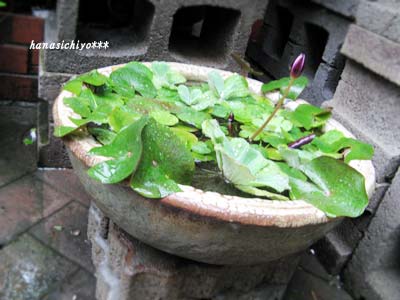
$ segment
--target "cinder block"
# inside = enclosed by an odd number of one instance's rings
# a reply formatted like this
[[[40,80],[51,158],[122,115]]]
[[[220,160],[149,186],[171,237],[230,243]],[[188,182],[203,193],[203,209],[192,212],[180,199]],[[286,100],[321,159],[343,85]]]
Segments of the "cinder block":
[[[386,38],[380,36],[355,25],[352,25],[349,30],[342,48],[341,52],[345,55],[361,64],[365,67],[392,82],[400,86],[400,44],[391,41]]]
[[[19,73],[26,74],[28,71],[28,49],[26,46],[10,45],[0,45],[0,72],[4,72]]]
[[[348,261],[353,251],[362,237],[362,234],[350,219],[345,219],[341,224],[312,246],[315,251],[318,258],[328,272],[329,274],[336,275],[340,273],[345,265]]]
[[[400,164],[400,123],[397,118],[400,114],[400,101],[399,103],[400,88],[354,62],[348,59],[342,77],[332,101],[327,101],[322,105],[333,107],[333,116],[344,124],[352,132],[360,139],[372,144],[375,149],[375,153],[373,161],[376,170],[377,182],[383,182],[392,177]]]
[[[339,51],[345,37],[350,21],[316,4],[283,0],[269,1],[264,20],[265,24],[262,32],[263,42],[258,44],[250,42],[246,54],[269,75],[275,78],[288,76],[288,67],[297,55],[303,51],[306,55],[306,64],[304,73],[309,79],[309,85],[301,96],[314,104],[319,105],[324,101],[332,98],[344,65],[344,59]]]
[[[349,18],[354,19],[360,2],[360,0],[311,0],[315,3],[316,3],[344,16]]]
[[[400,173],[398,172],[380,205],[364,237],[355,251],[349,264],[345,271],[345,282],[349,291],[351,291],[357,299],[376,300],[400,299],[400,268],[399,264],[400,228],[400,204],[399,200],[400,196]]]
[[[387,38],[395,42],[400,43],[400,10],[399,3],[395,1],[371,1],[361,0],[361,1],[356,14],[356,20],[358,25],[367,29],[377,34]]]
[[[94,264],[96,269],[97,285],[97,299],[149,299],[213,299],[217,300],[234,299],[252,299],[257,300],[266,299],[270,296],[274,296],[274,299],[281,299],[287,284],[297,266],[299,259],[298,255],[291,256],[269,264],[253,266],[218,266],[195,262],[168,254],[146,245],[128,235],[111,221],[106,239],[99,236],[100,221],[105,215],[98,214],[99,210],[92,201],[89,217],[88,236],[94,246],[101,249],[95,253]]]
[[[74,74],[61,73],[57,73],[47,72],[41,69],[39,80],[38,96],[42,99],[48,101],[51,105],[62,90],[62,85],[71,78]]]
[[[38,163],[39,167],[64,168],[72,168],[65,146],[62,139],[54,137],[53,133],[54,131],[54,124],[50,124],[49,126],[48,145],[42,145],[39,151],[39,161]]]
[[[228,0],[220,1],[211,0],[169,1],[138,0],[126,3],[126,9],[117,10],[117,7],[110,11],[105,1],[73,1],[58,0],[56,20],[51,20],[57,25],[54,33],[46,32],[46,37],[53,38],[47,42],[59,42],[63,40],[73,40],[82,42],[103,41],[110,41],[110,49],[87,49],[81,51],[65,50],[45,50],[44,57],[47,71],[59,73],[81,73],[92,69],[125,62],[132,60],[158,60],[188,62],[198,64],[233,70],[240,69],[231,57],[231,53],[235,52],[243,56],[251,30],[252,22],[263,14],[262,6],[264,2],[260,0],[248,2],[243,0],[237,1]],[[92,2],[96,3],[98,10],[95,14],[84,13],[91,10],[90,6]],[[188,15],[192,18],[183,17]]]

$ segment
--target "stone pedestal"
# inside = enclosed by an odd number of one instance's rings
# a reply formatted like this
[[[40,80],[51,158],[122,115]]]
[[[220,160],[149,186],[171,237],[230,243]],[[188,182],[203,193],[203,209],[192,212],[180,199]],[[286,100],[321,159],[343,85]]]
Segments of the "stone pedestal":
[[[97,282],[96,293],[97,300],[118,300],[139,299],[143,300],[168,299],[216,299],[220,300],[231,299],[281,299],[288,283],[298,263],[299,257],[296,255],[266,264],[247,266],[224,266],[210,265],[189,260],[168,254],[146,245],[128,235],[103,214],[92,201],[89,213],[88,236],[92,244],[92,258],[96,271]]]

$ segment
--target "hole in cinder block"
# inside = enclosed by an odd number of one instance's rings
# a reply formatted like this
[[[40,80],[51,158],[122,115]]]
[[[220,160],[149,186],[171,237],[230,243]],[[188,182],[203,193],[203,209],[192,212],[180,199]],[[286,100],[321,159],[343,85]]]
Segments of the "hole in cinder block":
[[[146,0],[80,0],[77,33],[77,39],[81,42],[104,41],[109,41],[110,45],[109,51],[132,51],[143,50],[147,45],[148,36],[155,10],[154,5]]]
[[[282,58],[286,45],[289,40],[289,37],[293,23],[294,17],[290,11],[286,8],[280,6],[276,6],[275,2],[271,2],[271,5],[267,9],[267,16],[266,20],[264,37],[263,50],[267,55],[271,56],[276,59]]]
[[[233,35],[240,18],[240,12],[236,10],[204,5],[206,6],[193,6],[180,8],[174,15],[172,29],[169,42],[169,51],[178,58],[202,62],[209,62],[215,64],[223,64],[230,51]]]
[[[305,23],[305,39],[307,56],[307,60],[304,72],[305,75],[311,79],[313,79],[319,67],[323,60],[322,59],[325,48],[328,40],[329,34],[325,29],[319,26],[309,23]]]

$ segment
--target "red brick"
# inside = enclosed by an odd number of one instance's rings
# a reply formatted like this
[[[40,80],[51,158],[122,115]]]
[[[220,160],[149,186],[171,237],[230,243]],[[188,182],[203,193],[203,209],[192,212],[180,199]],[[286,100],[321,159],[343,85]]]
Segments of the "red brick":
[[[34,101],[38,99],[37,93],[37,89],[38,81],[37,76],[29,75],[2,74],[0,74],[0,99],[5,100],[19,100]]]
[[[24,74],[28,72],[28,47],[24,46],[8,45],[0,45],[0,72],[20,73]]]
[[[27,15],[14,14],[6,13],[0,13],[0,17],[1,21],[0,26],[0,40],[4,42],[24,44],[30,44],[32,40],[39,42],[43,41],[44,33],[44,19],[36,17]]]
[[[31,51],[31,64],[34,65],[39,65],[39,50],[37,49],[33,49],[29,51]]]

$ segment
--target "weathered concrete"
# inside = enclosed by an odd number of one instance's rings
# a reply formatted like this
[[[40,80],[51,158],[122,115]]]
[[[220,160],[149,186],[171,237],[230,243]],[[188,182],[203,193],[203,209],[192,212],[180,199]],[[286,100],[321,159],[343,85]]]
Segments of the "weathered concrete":
[[[251,30],[252,22],[262,16],[264,1],[234,1],[230,0],[218,1],[213,0],[167,1],[162,2],[143,0],[137,1],[134,14],[131,19],[138,21],[128,28],[106,30],[93,28],[79,19],[78,12],[80,4],[79,0],[70,1],[59,0],[57,7],[57,18],[54,33],[46,33],[46,37],[56,37],[56,41],[68,40],[72,39],[89,42],[107,39],[110,43],[110,49],[104,49],[76,51],[68,50],[44,50],[44,58],[47,70],[51,72],[66,73],[81,73],[96,68],[127,62],[131,60],[158,60],[188,62],[232,70],[240,69],[230,56],[233,52],[244,55],[248,38]],[[204,20],[202,36],[197,40],[189,38],[182,39],[181,34],[182,26],[194,26],[194,24],[181,24],[182,20],[173,19],[178,11],[190,7],[198,7],[197,12],[192,10],[188,13],[194,13],[194,16],[202,16],[201,6],[207,6],[207,16]],[[222,15],[224,19],[223,23],[218,22]],[[46,29],[51,30],[50,25]],[[214,26],[217,22],[219,26]]]
[[[395,42],[400,43],[400,7],[398,1],[384,1],[380,0],[376,1],[372,1],[362,0],[357,11],[356,16],[357,24],[377,34],[387,38]]]
[[[272,263],[250,266],[218,266],[199,263],[167,254],[145,245],[129,236],[120,229],[111,221],[108,227],[104,226],[108,221],[102,212],[92,203],[89,214],[89,223],[88,234],[93,246],[93,260],[96,268],[97,284],[96,294],[99,300],[106,299],[130,299],[134,297],[141,299],[234,299],[263,299],[267,296],[275,295],[276,299],[280,299],[290,278],[298,262],[298,256],[294,256]]]
[[[325,7],[344,16],[349,18],[354,19],[360,2],[360,0],[312,0],[313,2]]]
[[[400,86],[400,45],[376,34],[366,30],[353,24],[350,28],[343,45],[341,52],[349,58],[361,64],[368,69],[376,73],[386,79]]]
[[[6,247],[0,253],[0,299],[20,299],[25,300],[40,299],[46,294],[50,287],[55,285],[65,278],[78,270],[78,267],[72,264],[67,260],[59,255],[30,236],[25,234]]]
[[[400,221],[399,217],[400,211],[400,172],[398,172],[380,205],[368,229],[365,234],[365,238],[362,240],[354,253],[350,262],[345,271],[346,281],[349,290],[353,292],[355,297],[370,300],[379,300],[400,299],[400,263],[399,259],[400,231]]]
[[[294,1],[280,0],[282,1],[270,1],[264,20],[265,24],[262,33],[262,44],[250,43],[247,50],[247,55],[252,59],[270,75],[276,78],[288,76],[288,66],[299,53],[303,52],[307,55],[307,59],[304,74],[311,82],[302,94],[303,98],[315,104],[320,104],[325,100],[331,99],[335,91],[344,64],[344,60],[339,51],[340,47],[344,40],[350,21],[314,3],[298,3]]]

